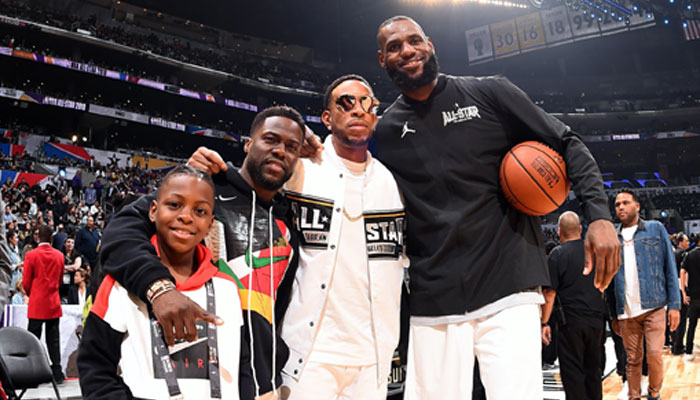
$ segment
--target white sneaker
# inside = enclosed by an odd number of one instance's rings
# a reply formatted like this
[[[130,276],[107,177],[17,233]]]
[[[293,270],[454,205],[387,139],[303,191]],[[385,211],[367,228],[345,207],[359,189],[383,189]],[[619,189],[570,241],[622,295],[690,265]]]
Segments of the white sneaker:
[[[628,383],[626,380],[624,383],[623,381],[623,385],[622,389],[617,396],[617,399],[620,400],[627,400],[628,398],[628,389],[629,391]]]
[[[643,396],[647,396],[648,392],[648,377],[644,376],[642,376],[641,385],[641,395]]]
[[[685,354],[684,357],[684,361],[688,362],[692,362],[694,360],[695,356],[694,354]]]

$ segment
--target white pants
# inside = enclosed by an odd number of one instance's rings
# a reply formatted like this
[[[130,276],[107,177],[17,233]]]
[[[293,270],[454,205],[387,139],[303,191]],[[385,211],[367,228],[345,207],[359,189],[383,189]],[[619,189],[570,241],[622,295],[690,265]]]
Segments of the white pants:
[[[403,399],[412,400],[472,399],[474,356],[478,358],[482,382],[489,400],[543,400],[543,379],[541,369],[541,339],[539,309],[535,303],[508,308],[490,316],[465,322],[432,326],[410,326],[406,386]]]
[[[282,393],[286,400],[386,400],[388,377],[378,384],[376,365],[362,366],[341,366],[308,361],[298,381],[287,375],[283,375],[283,382]]]

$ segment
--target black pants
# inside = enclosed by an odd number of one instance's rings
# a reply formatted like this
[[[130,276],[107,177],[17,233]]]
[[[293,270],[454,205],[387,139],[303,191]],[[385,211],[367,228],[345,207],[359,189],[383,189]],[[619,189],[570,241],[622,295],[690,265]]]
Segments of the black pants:
[[[551,316],[547,324],[550,326],[551,337],[551,341],[549,345],[542,344],[542,362],[548,364],[554,364],[558,358],[557,349],[557,331],[556,327],[557,321],[556,313],[552,312]]]
[[[29,319],[28,326],[28,330],[40,340],[41,338],[42,324],[46,324],[45,333],[45,337],[47,349],[50,357],[52,370],[61,372],[60,336],[59,325],[60,318],[55,319],[42,320],[38,319]]]
[[[682,354],[684,351],[683,339],[685,335],[686,331],[686,321],[688,313],[688,306],[681,301],[680,316],[680,322],[677,329],[673,332],[672,341],[672,354],[677,355]],[[682,294],[681,297],[682,300]]]
[[[472,400],[486,400],[485,389],[480,378],[480,372],[478,360],[475,356],[473,379]]]
[[[596,328],[585,326],[577,326],[567,325],[560,328],[558,334],[558,348],[560,367],[560,373],[567,400],[602,400],[602,383],[601,356],[600,348],[604,333],[603,321],[601,321],[600,327]]]
[[[697,327],[698,319],[700,316],[700,300],[694,300],[694,298],[688,308],[688,329],[687,336],[685,354],[692,354],[693,350],[695,332]]]

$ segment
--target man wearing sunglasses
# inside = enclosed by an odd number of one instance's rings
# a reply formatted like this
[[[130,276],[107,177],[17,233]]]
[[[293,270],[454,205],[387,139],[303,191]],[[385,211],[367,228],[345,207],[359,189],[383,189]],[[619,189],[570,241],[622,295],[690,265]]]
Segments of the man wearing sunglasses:
[[[404,252],[403,234],[405,213],[402,198],[392,174],[368,152],[368,145],[377,123],[378,100],[374,96],[369,83],[359,75],[344,75],[328,85],[324,98],[323,123],[331,133],[326,139],[320,157],[302,160],[285,186],[285,194],[290,203],[293,219],[292,229],[300,236],[299,261],[289,304],[282,323],[281,335],[291,352],[283,371],[282,397],[290,400],[343,399],[382,400],[386,397],[392,355],[398,343],[401,295],[401,286],[408,261]],[[206,148],[200,148],[190,159],[189,164],[213,174],[227,167],[219,154]]]
[[[290,400],[325,399],[385,399],[392,355],[398,343],[401,285],[408,262],[403,250],[404,207],[397,185],[390,172],[367,151],[368,144],[377,122],[377,108],[379,104],[366,80],[358,75],[346,75],[337,79],[328,86],[324,99],[323,124],[332,132],[325,140],[320,162],[303,158],[285,187],[294,217],[294,227],[300,234],[300,258],[290,302],[282,324],[281,334],[290,349],[290,357],[283,371]]]
[[[418,24],[409,17],[397,16],[383,22],[377,33],[379,63],[402,93],[382,116],[376,132],[377,156],[393,173],[406,199],[408,224],[407,234],[412,243],[407,253],[411,260],[410,303],[411,312],[405,400],[471,398],[474,355],[478,356],[481,376],[488,399],[543,399],[538,304],[544,302],[539,288],[549,283],[539,218],[523,214],[507,204],[499,188],[498,172],[501,159],[515,144],[529,140],[542,141],[563,155],[574,190],[583,204],[584,215],[590,223],[585,241],[585,273],[591,273],[595,254],[595,286],[602,291],[614,276],[620,264],[620,248],[613,225],[600,173],[592,156],[578,136],[566,126],[534,105],[522,91],[502,77],[457,77],[440,74],[433,44]]]

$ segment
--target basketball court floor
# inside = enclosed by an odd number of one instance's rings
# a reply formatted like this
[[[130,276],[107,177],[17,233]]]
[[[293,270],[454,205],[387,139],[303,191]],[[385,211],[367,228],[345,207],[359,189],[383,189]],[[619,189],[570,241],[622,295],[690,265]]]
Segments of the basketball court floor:
[[[664,363],[664,383],[661,393],[662,400],[700,400],[700,325],[696,330],[696,343],[694,351],[696,358],[692,362],[684,361],[683,356],[675,356],[670,353],[670,349],[665,349],[663,357]],[[608,338],[606,342],[606,365],[604,373],[605,377],[603,383],[603,400],[616,400],[618,394],[622,388],[622,381],[615,371],[615,365],[616,361],[612,339]],[[544,400],[561,400],[565,399],[558,368],[543,371]],[[66,381],[59,386],[62,399],[70,400],[82,399],[78,381],[74,379]],[[23,399],[34,400],[54,399],[55,395],[50,384],[43,385],[36,389],[28,390]]]

